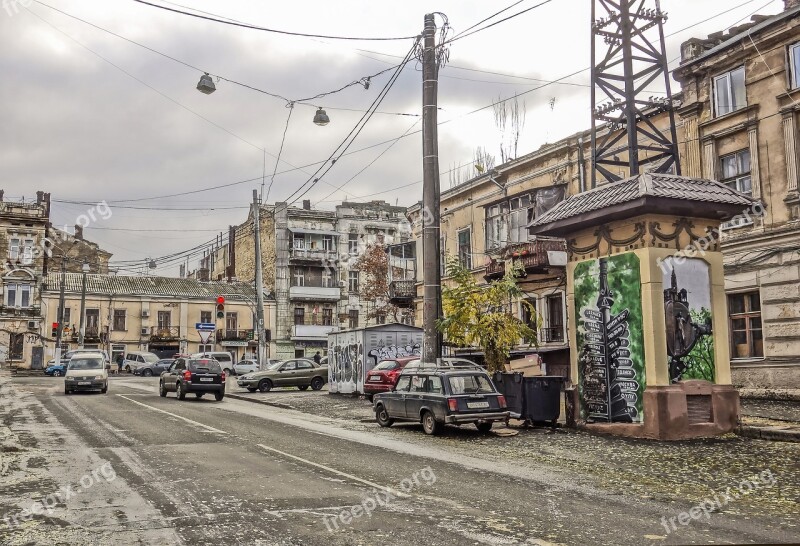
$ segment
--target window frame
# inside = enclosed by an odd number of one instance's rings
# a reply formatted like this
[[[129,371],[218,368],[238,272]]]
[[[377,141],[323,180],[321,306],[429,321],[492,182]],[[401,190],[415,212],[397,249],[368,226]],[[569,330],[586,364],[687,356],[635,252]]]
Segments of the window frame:
[[[358,233],[349,233],[348,238],[348,255],[358,255],[359,238]]]
[[[787,52],[788,57],[787,59],[788,63],[789,89],[792,90],[800,88],[800,42],[788,45]]]
[[[292,286],[301,287],[306,287],[305,280],[305,276],[306,270],[302,267],[293,267],[291,272],[292,276]]]
[[[359,315],[359,311],[355,309],[348,310],[348,323],[350,329],[354,329],[358,328]]]
[[[742,65],[712,77],[712,97],[714,113],[715,118],[730,114],[748,106],[747,102],[746,87],[746,77],[745,66]],[[718,91],[720,83],[724,78],[726,87],[731,103],[727,111],[722,112],[720,107]],[[733,82],[733,74],[739,72],[740,70],[742,74],[742,91],[744,95],[742,105],[737,107],[738,99],[735,95],[735,90]]]
[[[22,309],[29,309],[33,307],[34,293],[34,287],[32,283],[24,282],[9,282],[4,284],[4,296],[3,303],[6,307],[10,307]],[[27,293],[28,304],[23,306],[23,293]],[[11,300],[11,296],[13,293],[13,303]]]
[[[171,328],[171,311],[167,310],[158,310],[157,313],[157,328],[158,330]],[[167,317],[166,323],[162,319],[163,317]]]
[[[333,308],[323,308],[321,316],[322,326],[333,326]]]
[[[720,182],[737,191],[746,195],[753,196],[752,187],[752,158],[749,148],[744,148],[734,152],[719,156]],[[737,173],[726,177],[724,166],[726,159],[734,158]],[[743,179],[747,179],[750,187],[749,192],[745,192],[739,189],[740,183]],[[747,163],[749,167],[747,171],[743,171],[743,157],[747,155]],[[732,183],[737,187],[730,187]]]
[[[762,310],[760,290],[750,291],[727,294],[730,345],[731,359],[740,360],[760,359],[764,358]],[[737,347],[735,336],[736,332],[744,332],[748,355],[744,356],[738,356]],[[734,313],[731,310],[731,300],[738,297],[742,297],[744,303],[742,312]],[[745,320],[745,328],[734,329],[734,320]],[[758,310],[752,310],[752,296],[758,297]],[[760,327],[756,328],[751,327],[753,319],[757,319]],[[760,339],[756,340],[753,335],[754,330],[760,332]],[[760,351],[755,343],[761,341]]]
[[[468,269],[472,270],[472,230],[470,226],[457,231],[457,254],[459,262]],[[466,233],[466,244],[463,244],[462,237]]]
[[[114,309],[112,319],[112,329],[115,331],[127,331],[127,314],[126,309]],[[121,315],[122,323],[121,327],[119,327],[118,320]]]
[[[351,293],[359,293],[360,287],[360,270],[348,270],[348,291]]]
[[[305,325],[305,307],[299,306],[295,306],[293,314],[294,325]],[[300,322],[297,321],[300,320]]]

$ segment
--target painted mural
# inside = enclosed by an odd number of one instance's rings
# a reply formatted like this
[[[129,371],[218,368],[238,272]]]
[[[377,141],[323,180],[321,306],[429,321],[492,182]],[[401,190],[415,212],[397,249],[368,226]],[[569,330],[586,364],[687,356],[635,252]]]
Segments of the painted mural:
[[[407,357],[417,356],[421,356],[421,347],[419,343],[402,346],[396,345],[383,345],[368,352],[368,356],[372,359],[372,367],[384,360]]]
[[[673,259],[663,261],[660,265],[663,276],[665,314],[669,375],[671,382],[675,383],[684,379],[699,379],[715,382],[714,341],[711,324],[711,282],[709,265],[702,259]]]
[[[578,263],[574,271],[574,307],[577,321],[578,375],[582,417],[588,421],[632,423],[643,421],[642,397],[646,382],[643,338],[640,270],[638,257],[631,252]]]

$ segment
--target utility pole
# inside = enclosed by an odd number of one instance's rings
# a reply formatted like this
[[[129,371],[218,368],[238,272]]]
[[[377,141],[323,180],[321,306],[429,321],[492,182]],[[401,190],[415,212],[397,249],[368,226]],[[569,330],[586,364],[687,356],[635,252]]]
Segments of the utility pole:
[[[260,205],[258,198],[257,190],[253,190],[253,214],[255,246],[255,286],[257,297],[257,307],[256,312],[257,318],[258,350],[258,359],[259,365],[264,365],[266,357],[266,349],[264,311],[264,301],[262,271],[262,262],[260,236]]]
[[[437,118],[438,72],[435,44],[436,27],[434,14],[426,14],[424,18],[422,70],[423,82],[423,111],[422,115],[423,151],[423,205],[422,209],[423,241],[423,362],[431,363],[436,362],[441,358],[441,337],[436,324],[441,315],[440,224],[440,193]]]
[[[55,353],[54,356],[56,365],[60,364],[62,339],[64,325],[63,324],[64,316],[65,294],[65,284],[66,262],[66,252],[61,261],[61,271],[60,288],[58,314],[57,320],[58,322]]]
[[[87,282],[87,273],[89,269],[89,265],[85,262],[82,267],[82,285],[80,309],[79,326],[79,347],[84,349],[85,329],[85,320],[84,316],[85,312],[85,306]]]

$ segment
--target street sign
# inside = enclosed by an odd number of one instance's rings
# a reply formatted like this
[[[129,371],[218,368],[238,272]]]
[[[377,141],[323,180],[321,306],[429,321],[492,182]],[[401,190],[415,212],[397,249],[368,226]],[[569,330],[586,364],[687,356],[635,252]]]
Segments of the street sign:
[[[210,337],[212,333],[212,331],[208,330],[198,330],[198,333],[201,339],[202,344],[207,344]]]
[[[216,325],[213,323],[196,323],[195,328],[199,331],[212,331],[216,330]]]
[[[611,317],[607,326],[610,330],[614,328],[623,322],[628,318],[629,313],[629,309],[625,309],[618,314],[618,315]]]
[[[596,310],[587,309],[585,310],[584,311],[584,317],[590,320],[597,321],[601,321],[602,319],[600,312]]]

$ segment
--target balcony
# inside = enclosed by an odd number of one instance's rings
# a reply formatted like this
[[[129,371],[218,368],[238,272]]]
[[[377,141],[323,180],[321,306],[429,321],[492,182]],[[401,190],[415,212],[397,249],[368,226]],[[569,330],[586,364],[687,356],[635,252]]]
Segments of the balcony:
[[[566,252],[566,244],[564,240],[553,239],[555,240],[538,240],[525,243],[520,243],[511,245],[506,248],[504,254],[507,259],[513,259],[518,266],[524,269],[525,273],[544,273],[547,268],[552,266],[548,252]],[[555,265],[558,267],[563,267],[563,265]]]
[[[254,340],[254,329],[219,329],[216,333],[216,339],[218,342],[223,341],[249,341]]]
[[[555,326],[557,327],[540,328],[540,334],[539,341],[543,343],[564,343],[564,333],[563,326]]]
[[[340,287],[303,286],[292,286],[289,290],[289,299],[295,301],[339,301],[341,294]]]
[[[290,263],[313,263],[318,264],[324,262],[335,261],[337,258],[337,253],[333,250],[326,250],[319,248],[309,249],[311,248],[290,248],[289,255]]]
[[[0,314],[8,316],[31,317],[41,317],[41,308],[37,306],[38,307],[24,307],[26,308],[0,305]]]
[[[389,301],[390,303],[399,307],[409,308],[413,306],[413,302],[416,295],[415,281],[411,280],[397,280],[391,282],[389,286]]]
[[[502,278],[505,274],[505,261],[491,261],[486,265],[485,269],[484,278],[488,281],[494,279]]]
[[[336,327],[331,325],[307,325],[295,325],[292,327],[291,338],[293,340],[303,340],[326,341],[328,334],[336,329]]]
[[[153,326],[150,330],[150,341],[157,341],[176,340],[180,339],[180,327],[176,326]],[[88,336],[88,327],[87,329],[87,338]]]

